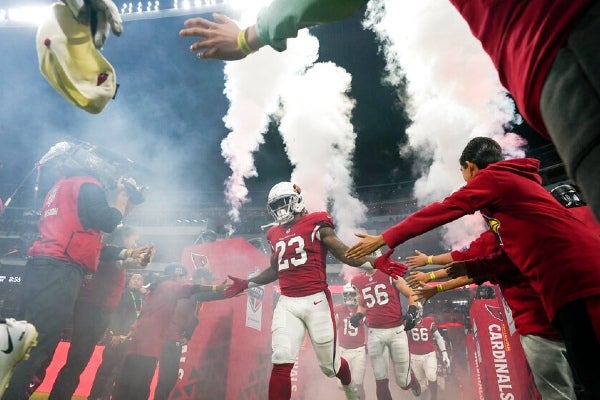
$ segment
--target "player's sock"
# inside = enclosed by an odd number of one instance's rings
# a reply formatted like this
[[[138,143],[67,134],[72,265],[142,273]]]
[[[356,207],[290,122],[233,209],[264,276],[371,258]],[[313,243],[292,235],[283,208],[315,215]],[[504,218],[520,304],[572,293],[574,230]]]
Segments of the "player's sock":
[[[429,381],[428,384],[428,389],[430,393],[430,400],[437,400],[437,398],[438,386],[437,381]]]
[[[389,379],[383,379],[379,380],[376,380],[376,392],[377,400],[392,400],[392,397],[389,388]]]
[[[273,364],[273,366],[269,383],[269,400],[289,400],[291,396],[291,371],[295,363],[287,363],[285,364]]]
[[[351,374],[348,362],[343,358],[341,358],[341,365],[336,375],[343,385],[349,385],[351,382]]]

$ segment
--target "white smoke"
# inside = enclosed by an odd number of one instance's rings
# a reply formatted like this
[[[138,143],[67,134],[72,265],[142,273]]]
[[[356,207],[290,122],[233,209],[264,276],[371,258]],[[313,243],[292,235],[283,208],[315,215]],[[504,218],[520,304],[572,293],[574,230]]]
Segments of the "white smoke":
[[[232,171],[226,183],[226,199],[231,206],[230,215],[234,221],[239,221],[239,209],[248,199],[248,191],[245,184],[246,179],[257,175],[254,163],[254,153],[264,141],[264,137],[271,115],[278,110],[280,98],[285,83],[316,60],[318,49],[318,41],[306,31],[300,33],[297,40],[290,41],[288,50],[281,54],[268,47],[262,48],[258,53],[239,61],[225,64],[225,93],[230,102],[228,113],[224,118],[225,124],[231,131],[221,144],[222,154]]]
[[[353,233],[365,219],[366,207],[359,200],[352,196],[351,159],[353,155],[356,135],[350,120],[354,102],[346,95],[350,88],[351,76],[344,70],[330,63],[314,64],[318,57],[318,41],[305,30],[301,30],[296,39],[288,41],[288,51],[278,53],[267,47],[241,61],[226,64],[225,70],[226,84],[225,93],[230,102],[229,110],[224,119],[226,125],[231,131],[221,144],[222,153],[232,171],[226,183],[226,198],[231,207],[229,214],[234,221],[238,221],[242,205],[249,200],[245,180],[258,175],[254,162],[254,154],[264,141],[264,134],[272,117],[276,115],[280,120],[280,132],[283,138],[287,155],[294,169],[290,180],[302,187],[309,211],[320,211],[330,209],[337,226],[336,230],[342,239],[349,240],[354,239]]]
[[[524,157],[522,147],[526,142],[514,134],[504,135],[505,127],[519,121],[515,116],[515,107],[500,84],[496,70],[481,45],[473,36],[464,20],[448,0],[422,0],[417,2],[388,0],[371,0],[369,5],[364,25],[375,32],[382,44],[382,48],[387,60],[387,82],[398,85],[405,73],[408,83],[408,110],[412,123],[407,130],[409,148],[428,162],[432,160],[431,165],[417,166],[421,175],[415,184],[414,195],[421,205],[440,200],[464,184],[460,173],[458,160],[463,149],[470,138],[478,136],[492,137],[502,144],[506,153],[514,157]],[[466,244],[485,228],[480,215],[465,217],[446,226],[445,239],[447,245],[454,247]]]
[[[287,83],[282,99],[284,113],[279,125],[289,159],[293,166],[292,181],[305,188],[305,200],[309,211],[321,211],[327,209],[329,199],[331,203],[331,212],[337,226],[337,233],[343,241],[349,241],[354,238],[353,233],[365,220],[366,208],[359,200],[352,196],[351,158],[354,152],[356,135],[350,120],[354,102],[345,94],[350,90],[351,76],[344,69],[332,63],[319,63]]]

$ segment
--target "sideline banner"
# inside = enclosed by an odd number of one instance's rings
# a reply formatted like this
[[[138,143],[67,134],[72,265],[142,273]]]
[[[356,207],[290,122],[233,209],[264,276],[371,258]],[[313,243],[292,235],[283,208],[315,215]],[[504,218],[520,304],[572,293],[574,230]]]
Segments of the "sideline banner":
[[[253,399],[267,398],[268,388],[271,366],[270,330],[272,314],[273,285],[261,286],[261,297],[256,293],[229,299],[202,303],[197,315],[199,322],[190,340],[182,353],[178,381],[170,396],[170,400]],[[184,248],[181,262],[191,271],[200,266],[209,269],[218,279],[219,284],[229,276],[246,277],[257,269],[262,269],[269,265],[269,259],[265,254],[243,239],[240,238],[201,244]],[[251,298],[254,306],[253,318],[255,326],[247,327],[247,304]]]
[[[511,333],[508,317],[499,299],[474,299],[470,309],[470,314],[473,332],[472,336],[467,334],[467,346],[469,353],[469,362],[474,383],[474,392],[477,398],[488,400],[535,400],[540,399],[535,386],[516,332]]]

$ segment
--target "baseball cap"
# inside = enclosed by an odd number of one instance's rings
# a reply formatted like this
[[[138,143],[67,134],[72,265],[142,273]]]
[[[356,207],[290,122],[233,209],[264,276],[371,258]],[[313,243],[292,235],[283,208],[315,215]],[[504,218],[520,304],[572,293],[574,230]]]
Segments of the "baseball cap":
[[[164,276],[171,277],[186,276],[187,274],[187,270],[183,264],[179,263],[170,263],[165,266],[164,271]]]
[[[78,23],[67,6],[61,2],[52,4],[50,17],[39,26],[36,37],[36,45],[40,70],[42,74],[51,85],[70,102],[90,113],[95,114],[100,113],[106,105],[115,95],[117,89],[115,69],[94,45],[89,24]]]
[[[204,267],[201,267],[194,270],[192,276],[192,280],[196,280],[203,279],[208,282],[212,282],[216,280],[216,278],[209,269]]]

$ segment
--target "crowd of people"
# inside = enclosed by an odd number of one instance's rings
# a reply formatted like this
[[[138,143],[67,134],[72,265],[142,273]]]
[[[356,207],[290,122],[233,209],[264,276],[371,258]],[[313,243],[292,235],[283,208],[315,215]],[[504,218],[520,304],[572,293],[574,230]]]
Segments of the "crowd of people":
[[[600,30],[600,4],[592,0],[473,1],[451,0],[496,66],[500,80],[513,97],[522,115],[534,130],[553,141],[572,180],[582,189],[582,198],[572,190],[551,193],[542,186],[537,159],[505,159],[500,144],[488,137],[475,137],[467,142],[458,161],[465,185],[452,194],[417,211],[377,235],[358,233],[359,242],[349,247],[336,236],[333,218],[325,211],[308,212],[299,185],[284,181],[272,187],[266,203],[275,225],[265,234],[272,251],[269,266],[248,279],[230,276],[231,283],[213,284],[214,276],[205,271],[188,280],[186,267],[178,263],[168,264],[161,280],[144,289],[139,276],[133,275],[126,289],[126,269],[148,267],[155,251],[153,244],[138,246],[136,229],[121,225],[123,218],[144,200],[129,189],[137,186],[133,179],[108,173],[102,166],[68,162],[60,164],[62,175],[45,197],[40,214],[39,237],[29,249],[19,300],[20,315],[0,320],[0,342],[7,345],[0,355],[0,394],[4,400],[27,399],[43,379],[65,327],[72,323],[72,336],[68,356],[52,387],[50,399],[70,399],[97,343],[104,341],[105,349],[90,398],[147,399],[156,366],[160,365],[156,398],[167,399],[177,377],[173,373],[181,346],[194,332],[199,302],[234,298],[250,288],[278,281],[281,293],[272,315],[272,369],[267,392],[270,400],[291,399],[291,374],[304,338],[308,336],[324,375],[337,378],[347,399],[366,398],[363,381],[367,351],[376,379],[376,399],[390,399],[389,376],[392,369],[398,386],[418,397],[424,389],[435,400],[437,350],[445,366],[450,364],[445,343],[431,317],[423,317],[423,304],[435,294],[470,283],[497,282],[510,308],[538,391],[543,398],[600,399],[600,242],[596,221],[577,215],[586,201],[595,217],[600,216],[600,139],[600,55],[596,49]],[[369,0],[277,0],[261,11],[255,24],[244,30],[224,15],[214,14],[214,22],[200,17],[188,20],[179,35],[199,38],[189,49],[205,59],[239,60],[267,45],[281,52],[302,27],[344,19],[363,7]],[[464,250],[429,256],[419,252],[406,260],[410,268],[436,263],[446,267],[427,273],[413,271],[404,279],[407,266],[392,259],[395,247],[415,237],[475,211],[480,212],[489,229]],[[102,47],[110,30],[120,35],[123,26],[111,0],[95,0],[88,3],[65,1],[77,19],[85,6],[101,17],[94,39],[96,47]],[[359,269],[344,290],[344,306],[335,308],[326,277],[326,257],[329,252],[342,263]],[[433,288],[427,282],[445,278]],[[374,256],[385,245],[386,254]],[[400,294],[408,304],[404,310]]]

